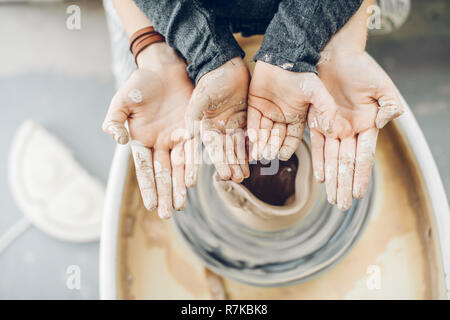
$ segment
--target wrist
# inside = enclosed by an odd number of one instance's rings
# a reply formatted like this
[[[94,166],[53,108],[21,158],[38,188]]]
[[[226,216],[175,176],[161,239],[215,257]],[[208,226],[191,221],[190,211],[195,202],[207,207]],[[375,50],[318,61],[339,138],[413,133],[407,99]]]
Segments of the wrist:
[[[365,39],[364,42],[355,42],[355,36],[357,39],[357,35],[356,35],[351,32],[347,32],[349,33],[336,34],[329,42],[321,52],[322,59],[325,55],[326,57],[335,56],[340,56],[345,55],[345,56],[361,54],[365,52]]]
[[[257,63],[264,64],[268,64],[281,69],[292,72],[301,73],[306,72],[317,73],[316,64],[311,61],[307,61],[310,59],[300,59],[297,57],[293,57],[287,58],[280,54],[268,53],[271,51],[261,50],[255,55],[254,59]],[[319,60],[319,55],[317,55],[317,60]]]
[[[167,43],[163,42],[159,42],[151,45],[141,51],[137,57],[136,61],[139,68],[149,68],[153,69],[158,68],[163,68],[167,66],[173,65],[177,65],[181,64],[185,68],[186,63],[177,53],[174,49],[170,47]]]
[[[330,40],[323,50],[324,51],[333,54],[362,54],[365,50],[367,39],[368,30],[367,25],[370,18],[369,11],[370,13],[369,7],[373,5],[376,1],[372,0],[364,0],[362,4],[355,14],[351,18]]]

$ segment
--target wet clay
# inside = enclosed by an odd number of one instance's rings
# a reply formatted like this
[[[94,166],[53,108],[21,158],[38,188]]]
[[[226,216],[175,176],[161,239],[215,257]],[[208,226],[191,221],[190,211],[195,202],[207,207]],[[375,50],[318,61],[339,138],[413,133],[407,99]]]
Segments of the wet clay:
[[[289,198],[295,194],[295,182],[298,166],[298,159],[295,154],[287,161],[280,161],[280,167],[278,172],[274,175],[262,175],[260,170],[264,167],[268,167],[268,165],[263,164],[259,161],[255,164],[250,164],[250,176],[241,183],[259,199],[264,202],[276,206],[283,206]]]
[[[226,181],[219,178],[217,174],[212,177],[212,184],[222,201],[222,205],[239,221],[252,229],[266,231],[272,231],[284,229],[294,224],[307,214],[313,205],[319,190],[319,184],[313,179],[312,170],[311,154],[307,144],[302,142],[289,162],[279,161],[272,162],[271,166],[280,166],[271,174],[273,170],[263,171],[265,165],[257,164],[252,168],[252,172],[247,182],[243,184],[236,183],[230,180]],[[199,179],[198,186],[199,190],[210,190],[210,185],[203,185],[203,180]]]
[[[170,221],[160,219],[156,210],[149,212],[143,205],[134,169],[134,164],[131,159],[125,187],[126,192],[123,201],[123,209],[121,217],[118,255],[120,261],[133,261],[133,263],[125,263],[119,262],[117,267],[118,275],[118,285],[119,299],[139,299],[144,296],[150,299],[211,299],[220,296],[220,291],[217,287],[217,283],[221,283],[221,280],[211,281],[211,275],[206,273],[204,266],[188,251]]]
[[[245,285],[225,278],[219,281],[220,277],[211,279],[202,264],[187,248],[175,229],[172,221],[161,221],[155,212],[148,212],[142,204],[133,168],[130,164],[120,223],[121,235],[119,242],[118,281],[119,299],[201,299],[227,297],[231,299],[345,299],[383,298],[392,299],[430,299],[443,297],[440,273],[434,247],[432,227],[428,221],[426,198],[417,177],[419,173],[408,156],[394,127],[389,124],[380,134],[376,157],[376,186],[373,212],[367,227],[361,238],[349,254],[333,268],[314,278],[300,284],[278,288],[262,288]],[[378,276],[380,287],[371,285],[371,280]]]

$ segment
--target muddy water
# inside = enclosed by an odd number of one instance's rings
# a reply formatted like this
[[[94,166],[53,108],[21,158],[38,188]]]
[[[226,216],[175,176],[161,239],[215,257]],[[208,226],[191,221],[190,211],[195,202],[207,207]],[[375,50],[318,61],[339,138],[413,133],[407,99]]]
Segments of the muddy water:
[[[380,134],[376,156],[375,195],[373,211],[367,227],[360,240],[346,257],[334,267],[313,279],[296,285],[279,288],[262,288],[249,286],[226,279],[219,279],[222,283],[227,297],[233,299],[345,299],[377,298],[398,299],[428,299],[444,297],[439,258],[435,253],[433,227],[428,218],[428,206],[420,175],[417,171],[401,136],[394,125],[389,125]],[[213,298],[215,290],[211,286],[206,271],[199,260],[191,253],[177,234],[171,221],[161,221],[155,212],[147,212],[142,205],[132,165],[130,165],[120,224],[119,255],[118,270],[119,298],[128,299],[170,299]]]

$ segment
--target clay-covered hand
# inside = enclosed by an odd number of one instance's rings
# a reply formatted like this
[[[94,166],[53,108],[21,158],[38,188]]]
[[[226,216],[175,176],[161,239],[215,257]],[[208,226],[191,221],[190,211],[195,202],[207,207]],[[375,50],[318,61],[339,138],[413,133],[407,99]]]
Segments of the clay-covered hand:
[[[103,130],[107,133],[111,134],[118,143],[125,144],[130,140],[138,182],[145,207],[149,210],[157,208],[160,217],[166,219],[171,217],[172,209],[182,210],[186,202],[186,194],[185,179],[190,186],[195,176],[195,166],[192,162],[186,161],[185,152],[193,143],[185,140],[184,114],[193,90],[193,85],[186,73],[186,65],[171,48],[164,43],[156,43],[144,50],[138,57],[139,67],[113,97],[103,125]],[[128,132],[125,125],[128,120]]]
[[[249,175],[248,160],[246,156],[246,151],[244,130],[246,125],[248,84],[249,84],[249,72],[241,58],[233,58],[218,68],[204,75],[196,86],[189,104],[186,115],[186,125],[191,136],[196,136],[200,134],[206,149],[220,177],[225,180],[231,179],[236,182],[240,182]]]
[[[327,131],[332,126],[336,111],[335,103],[318,76],[313,73],[300,73],[288,71],[276,66],[261,61],[257,61],[250,85],[248,103],[248,134],[251,145],[250,158],[254,160],[259,160],[263,157],[268,160],[272,160],[278,155],[280,160],[288,160],[298,147],[302,139],[309,108],[313,106],[318,112],[317,116],[318,124],[323,131]]]
[[[318,124],[318,111],[312,108],[308,116],[308,124],[310,128],[314,173],[319,182],[325,181],[328,201],[333,204],[337,204],[340,209],[346,210],[352,205],[352,198],[362,198],[366,193],[371,175],[378,132],[384,126],[403,112],[401,101],[390,78],[366,52],[339,51],[324,51],[322,60],[318,66],[319,76],[338,105],[336,118],[331,132],[325,133]]]

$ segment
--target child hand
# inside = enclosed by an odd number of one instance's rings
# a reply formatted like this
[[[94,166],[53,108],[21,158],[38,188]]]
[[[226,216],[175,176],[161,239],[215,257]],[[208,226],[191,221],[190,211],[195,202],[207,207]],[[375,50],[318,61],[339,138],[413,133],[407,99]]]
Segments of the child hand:
[[[308,110],[312,105],[317,111],[318,124],[324,132],[331,128],[336,112],[336,107],[333,99],[324,86],[318,76],[313,73],[301,73],[288,71],[276,66],[257,60],[249,90],[248,131],[249,139],[252,144],[251,159],[259,160],[263,157],[271,161],[279,154],[280,160],[288,160],[299,146],[304,132]]]
[[[241,58],[233,58],[218,68],[208,73],[202,77],[195,88],[187,110],[186,119],[186,125],[191,136],[196,136],[200,133],[207,151],[220,177],[225,180],[232,178],[234,182],[240,182],[250,174],[246,154],[244,130],[246,124],[247,108],[247,96],[249,80],[249,72]]]

